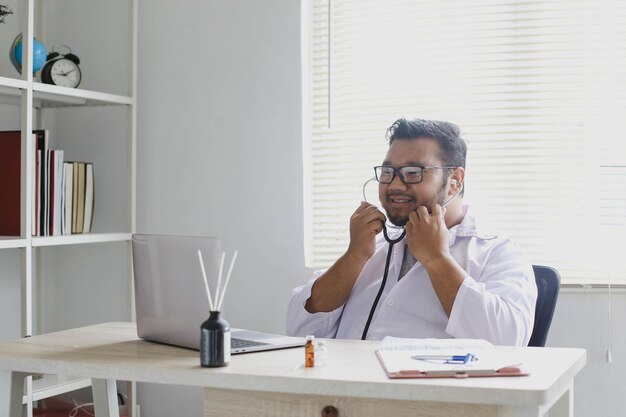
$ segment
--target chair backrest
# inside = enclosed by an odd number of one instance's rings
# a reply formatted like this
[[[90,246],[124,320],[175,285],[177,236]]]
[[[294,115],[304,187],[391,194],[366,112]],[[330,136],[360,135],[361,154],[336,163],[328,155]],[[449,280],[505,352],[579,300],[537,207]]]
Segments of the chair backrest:
[[[534,328],[528,346],[534,346],[541,347],[545,346],[548,333],[552,320],[555,309],[560,287],[560,275],[556,269],[547,266],[533,265],[538,294],[535,313]]]

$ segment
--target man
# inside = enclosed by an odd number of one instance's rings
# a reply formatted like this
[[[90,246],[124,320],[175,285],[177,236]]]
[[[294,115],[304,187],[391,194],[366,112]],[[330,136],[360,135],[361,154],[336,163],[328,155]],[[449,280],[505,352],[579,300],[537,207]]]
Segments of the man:
[[[367,202],[362,202],[350,219],[350,241],[348,249],[328,270],[316,273],[307,284],[295,289],[288,307],[287,332],[292,335],[314,334],[319,337],[379,340],[387,336],[423,338],[481,338],[498,345],[527,345],[532,333],[537,292],[532,267],[520,249],[508,239],[481,232],[467,205],[462,204],[467,147],[456,125],[439,121],[398,119],[388,130],[389,149],[381,167],[374,168],[379,182],[379,197],[387,216]],[[393,245],[388,244],[381,232],[387,219],[396,226],[406,226],[406,236]],[[384,280],[386,263],[389,272]]]

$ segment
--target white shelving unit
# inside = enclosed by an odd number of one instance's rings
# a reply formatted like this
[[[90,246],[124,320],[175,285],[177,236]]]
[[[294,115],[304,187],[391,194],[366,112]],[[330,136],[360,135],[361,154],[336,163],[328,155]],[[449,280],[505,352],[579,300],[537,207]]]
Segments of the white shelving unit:
[[[22,305],[21,320],[22,336],[27,337],[42,331],[34,327],[37,301],[35,279],[45,279],[45,271],[38,270],[39,251],[49,247],[111,243],[118,242],[130,250],[130,238],[135,229],[136,136],[136,112],[137,22],[138,0],[127,0],[130,26],[130,48],[130,88],[129,95],[112,94],[105,92],[66,88],[41,83],[35,80],[32,71],[32,41],[35,30],[35,23],[40,24],[46,17],[36,16],[36,12],[46,9],[40,3],[38,8],[34,0],[19,0],[20,15],[24,49],[22,79],[8,77],[0,73],[0,104],[20,107],[22,140],[21,187],[21,236],[0,236],[0,250],[17,249],[21,257],[21,271]],[[35,144],[30,133],[35,129],[46,129],[47,126],[36,125],[35,120],[42,120],[41,113],[53,109],[73,107],[91,107],[95,106],[120,107],[127,110],[128,123],[127,140],[128,163],[127,170],[128,194],[120,197],[126,199],[126,220],[122,230],[97,230],[93,233],[44,237],[32,236],[31,209],[34,203],[31,198],[34,181],[34,162],[32,157]],[[46,375],[39,379],[29,377],[25,383],[24,401],[29,417],[33,415],[33,402],[42,399],[90,386],[90,379]],[[135,417],[134,383],[129,389],[131,409],[131,415]],[[132,295],[132,276],[128,276],[128,293]],[[94,216],[98,215],[98,189],[96,189],[96,207]],[[132,311],[132,297],[123,302],[131,304],[128,311]],[[1,125],[0,130],[8,130]],[[109,33],[102,33],[103,38]]]

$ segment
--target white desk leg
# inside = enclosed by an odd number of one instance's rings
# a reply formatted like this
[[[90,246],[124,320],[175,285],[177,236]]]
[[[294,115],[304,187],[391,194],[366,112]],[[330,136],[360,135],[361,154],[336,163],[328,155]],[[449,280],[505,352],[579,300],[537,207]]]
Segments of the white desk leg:
[[[29,374],[4,370],[0,370],[0,417],[18,417],[23,415],[25,408],[23,405],[24,378]]]
[[[112,379],[92,379],[92,388],[95,416],[98,417],[119,417],[119,409],[117,395],[116,381]]]
[[[549,412],[550,417],[574,417],[574,406],[573,399],[574,391],[573,382],[569,384],[569,389],[565,391],[561,397],[552,407]]]

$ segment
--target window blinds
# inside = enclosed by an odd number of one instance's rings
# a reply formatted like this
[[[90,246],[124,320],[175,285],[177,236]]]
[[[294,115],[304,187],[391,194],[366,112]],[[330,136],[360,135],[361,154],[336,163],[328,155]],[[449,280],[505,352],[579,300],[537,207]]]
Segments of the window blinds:
[[[614,261],[626,243],[626,79],[626,2],[603,0],[454,1],[450,0],[312,0],[310,6],[310,137],[305,140],[307,260],[308,266],[329,267],[347,247],[349,218],[362,199],[361,185],[373,175],[373,166],[381,163],[387,150],[384,131],[399,117],[447,120],[459,125],[468,144],[465,201],[471,204],[483,227],[510,237],[522,246],[533,263],[557,267],[565,282],[626,282],[626,267]],[[371,198],[376,198],[376,185],[372,185]]]

